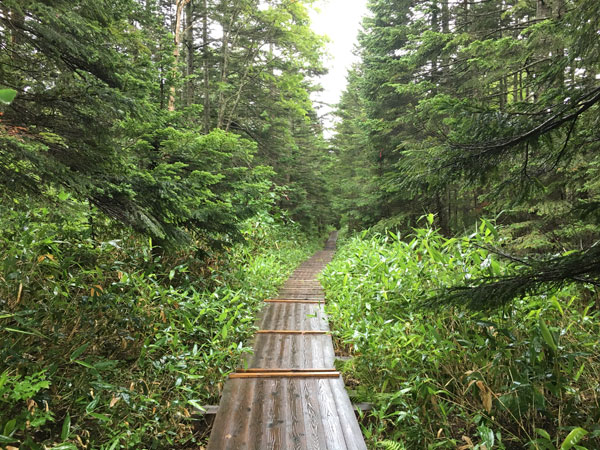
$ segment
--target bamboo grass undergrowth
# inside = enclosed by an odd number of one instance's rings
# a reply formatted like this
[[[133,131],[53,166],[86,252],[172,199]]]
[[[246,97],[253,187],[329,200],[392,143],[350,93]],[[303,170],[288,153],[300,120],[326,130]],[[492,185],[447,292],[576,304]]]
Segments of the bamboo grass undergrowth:
[[[194,250],[184,250],[172,255],[156,255],[149,240],[124,233],[97,241],[82,237],[88,226],[86,220],[62,222],[46,208],[23,211],[3,209],[0,238],[0,447],[31,449],[125,449],[197,448],[208,439],[203,420],[194,414],[205,404],[217,404],[226,376],[239,365],[242,356],[251,351],[246,343],[255,330],[254,319],[265,299],[273,295],[292,270],[320,246],[319,239],[308,237],[293,222],[286,225],[263,214],[247,221],[241,231],[246,241],[218,251],[208,248],[200,255]]]
[[[590,449],[600,448],[600,407],[598,400],[600,365],[599,355],[600,315],[596,293],[591,286],[573,284],[540,295],[524,297],[497,309],[474,310],[455,304],[426,307],[424,300],[439,292],[470,279],[514,273],[516,268],[485,248],[499,244],[492,223],[483,221],[473,235],[462,238],[444,238],[430,226],[417,229],[403,238],[394,234],[363,233],[345,240],[322,276],[327,298],[327,309],[336,344],[354,357],[340,364],[354,400],[372,402],[375,408],[362,417],[363,431],[370,448],[388,448],[394,441],[409,449],[563,449],[567,448]]]

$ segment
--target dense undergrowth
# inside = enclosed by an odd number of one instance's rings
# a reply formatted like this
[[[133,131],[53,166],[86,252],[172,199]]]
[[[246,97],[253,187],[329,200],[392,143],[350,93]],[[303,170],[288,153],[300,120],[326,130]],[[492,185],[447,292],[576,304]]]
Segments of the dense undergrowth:
[[[354,400],[372,402],[375,408],[363,417],[363,432],[371,448],[420,449],[589,449],[600,449],[600,363],[599,359],[600,313],[597,293],[584,287],[568,286],[559,291],[519,300],[498,311],[474,311],[452,306],[432,309],[423,306],[423,300],[445,287],[482,276],[499,274],[512,269],[482,247],[498,243],[494,227],[485,221],[471,237],[447,239],[431,228],[416,229],[402,240],[397,235],[365,234],[346,240],[322,276],[328,300],[328,312],[339,350],[354,356],[341,367]]]
[[[263,298],[271,295],[299,262],[317,248],[294,224],[285,225],[265,215],[246,222],[242,232],[247,241],[221,250],[189,250],[163,256],[153,248],[151,241],[128,234],[111,235],[98,215],[93,229],[86,209],[74,203],[67,215],[65,204],[53,211],[46,208],[3,207],[0,240],[0,447],[30,449],[197,448],[204,437],[193,414],[200,405],[217,402],[226,374],[238,364],[242,355],[251,350],[244,344],[254,330],[253,320]],[[105,237],[92,239],[94,233]]]

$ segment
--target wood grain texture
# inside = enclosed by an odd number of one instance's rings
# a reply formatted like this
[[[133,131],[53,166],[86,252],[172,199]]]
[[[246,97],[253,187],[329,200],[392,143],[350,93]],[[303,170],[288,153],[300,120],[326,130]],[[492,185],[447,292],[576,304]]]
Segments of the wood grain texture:
[[[285,450],[367,450],[341,375],[334,368],[335,355],[326,315],[323,308],[323,290],[315,278],[332,256],[335,248],[335,236],[326,243],[326,248],[301,265],[284,285],[276,299],[267,299],[256,324],[262,330],[253,337],[254,353],[245,357],[242,367],[227,379],[207,450]]]

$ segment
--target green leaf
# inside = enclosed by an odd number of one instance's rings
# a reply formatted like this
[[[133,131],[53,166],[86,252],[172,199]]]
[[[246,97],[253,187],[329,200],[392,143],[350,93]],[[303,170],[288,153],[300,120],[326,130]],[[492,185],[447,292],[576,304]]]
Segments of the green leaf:
[[[72,361],[83,366],[90,369],[96,370],[96,368],[91,364],[84,361],[78,360],[74,360]]]
[[[13,328],[7,327],[3,327],[6,331],[24,334],[28,335],[32,335],[41,337],[45,338],[47,337],[38,332],[31,331],[27,331]]]
[[[0,435],[0,443],[5,444],[18,442],[17,440],[11,437],[3,435]]]
[[[555,341],[554,337],[547,326],[544,320],[540,316],[539,321],[539,325],[542,337],[546,343],[553,353],[556,353],[558,349],[557,343]]]
[[[86,407],[86,411],[88,414],[92,414],[92,412],[96,407],[99,401],[100,397],[98,394]]]
[[[16,419],[12,419],[7,422],[6,423],[4,427],[3,435],[10,435],[14,430],[16,426]]]
[[[90,344],[90,342],[84,344],[79,347],[72,353],[70,357],[70,361],[73,361],[77,359],[87,348]]]
[[[13,101],[17,94],[17,91],[12,89],[0,89],[0,104],[10,105],[9,104]]]
[[[588,434],[586,430],[580,427],[576,427],[569,433],[561,445],[559,450],[568,450],[575,446],[584,436]]]
[[[205,411],[207,410],[196,401],[191,399],[187,402],[192,406],[200,411],[206,412]]]
[[[93,412],[88,412],[88,415],[102,421],[107,422],[111,422],[111,418],[105,415]]]
[[[120,436],[116,437],[118,438],[115,438],[108,450],[115,450],[120,441]]]
[[[551,440],[551,436],[549,434],[546,430],[540,428],[536,428],[535,430],[537,434],[544,438],[548,440]]]
[[[68,443],[62,443],[55,446],[50,449],[53,450],[77,450],[77,448],[74,444]]]
[[[62,426],[61,434],[61,438],[63,441],[67,439],[70,433],[71,420],[70,415],[67,411],[67,413],[65,419]]]
[[[481,219],[485,229],[490,231],[493,236],[495,239],[499,239],[499,234],[496,228],[488,221],[484,219]]]
[[[585,368],[585,363],[586,362],[582,363],[576,374],[574,378],[575,382],[577,382],[582,374]]]
[[[64,191],[62,191],[56,196],[60,199],[58,200],[64,201],[68,200],[70,198],[70,194]]]

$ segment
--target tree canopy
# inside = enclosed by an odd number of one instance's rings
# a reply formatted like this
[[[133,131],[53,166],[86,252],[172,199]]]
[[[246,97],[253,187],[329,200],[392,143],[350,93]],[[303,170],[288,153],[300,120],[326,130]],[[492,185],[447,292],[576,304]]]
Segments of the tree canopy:
[[[504,280],[476,280],[449,298],[458,299],[466,296],[493,297],[504,302],[527,291],[545,289],[547,277],[556,282],[567,282],[581,276],[584,281],[599,284],[600,261],[592,247],[598,239],[597,190],[598,140],[596,123],[599,119],[600,85],[597,76],[600,47],[597,35],[598,2],[586,0],[488,1],[484,2],[415,0],[398,2],[370,1],[371,15],[365,18],[358,48],[362,61],[350,76],[348,89],[339,106],[339,139],[332,144],[342,162],[355,156],[357,142],[363,141],[360,170],[346,166],[341,169],[348,184],[347,190],[365,194],[339,204],[350,226],[357,228],[378,224],[382,228],[409,228],[425,212],[436,212],[439,229],[447,236],[462,232],[480,215],[495,217],[504,225],[512,255],[533,257],[523,275]],[[553,267],[551,277],[531,268],[548,264]],[[568,250],[581,251],[562,260],[557,254]],[[346,142],[349,130],[361,137]],[[583,275],[575,266],[586,267]]]
[[[11,0],[2,2],[0,76],[3,86],[17,91],[16,99],[3,110],[0,174],[2,184],[13,186],[8,197],[19,192],[52,197],[58,191],[68,192],[117,221],[155,239],[161,246],[180,245],[199,237],[216,243],[237,237],[237,225],[246,218],[276,203],[308,227],[323,222],[324,211],[307,213],[301,202],[321,198],[326,189],[322,175],[314,175],[317,161],[327,156],[319,124],[308,95],[314,88],[313,75],[324,72],[320,61],[322,40],[309,29],[306,5],[301,2],[124,1],[86,1],[82,2]]]

